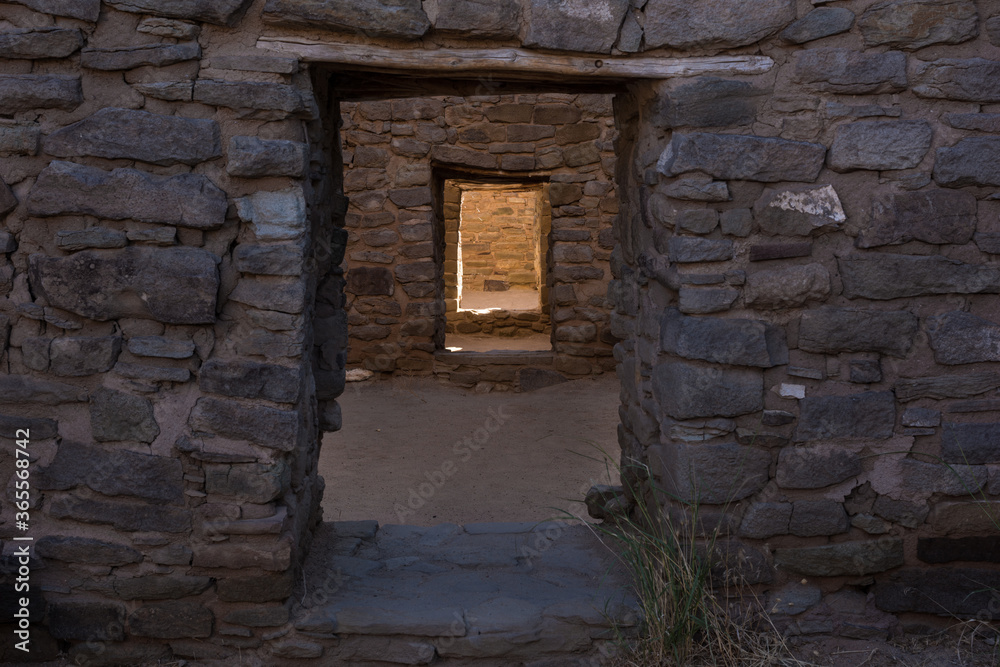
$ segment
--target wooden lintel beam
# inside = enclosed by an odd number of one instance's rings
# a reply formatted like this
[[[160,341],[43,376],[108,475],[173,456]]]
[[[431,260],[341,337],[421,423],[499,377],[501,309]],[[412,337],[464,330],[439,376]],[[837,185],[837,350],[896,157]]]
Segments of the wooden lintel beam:
[[[486,49],[396,49],[374,46],[313,40],[288,36],[262,36],[257,43],[258,48],[289,54],[308,62],[319,62],[386,71],[403,71],[439,76],[469,74],[526,75],[530,76],[551,75],[622,80],[637,79],[661,79],[709,74],[761,74],[771,69],[774,60],[765,56],[727,56],[676,58],[665,58],[645,56],[629,57],[594,57],[547,54],[512,48]]]

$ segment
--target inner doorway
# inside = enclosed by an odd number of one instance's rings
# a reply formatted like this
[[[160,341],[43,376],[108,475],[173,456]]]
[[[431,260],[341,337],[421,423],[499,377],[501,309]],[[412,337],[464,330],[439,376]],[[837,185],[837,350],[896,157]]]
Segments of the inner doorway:
[[[444,216],[445,238],[444,274],[447,318],[445,348],[450,351],[485,352],[500,350],[541,351],[551,349],[552,336],[549,305],[548,247],[552,216],[547,183],[513,182],[450,179],[444,183]]]

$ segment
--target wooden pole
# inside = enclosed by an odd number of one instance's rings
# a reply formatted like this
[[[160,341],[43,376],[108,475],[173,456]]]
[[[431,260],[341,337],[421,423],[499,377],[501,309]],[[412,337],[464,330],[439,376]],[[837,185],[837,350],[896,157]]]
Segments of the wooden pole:
[[[412,75],[445,76],[460,74],[487,74],[532,76],[547,75],[625,80],[634,79],[661,79],[709,74],[761,74],[771,69],[774,60],[765,56],[724,56],[681,58],[637,57],[593,57],[547,54],[512,48],[486,49],[396,49],[374,46],[313,40],[291,36],[262,36],[257,43],[258,48],[294,55],[304,61],[329,63],[388,72],[404,70]]]

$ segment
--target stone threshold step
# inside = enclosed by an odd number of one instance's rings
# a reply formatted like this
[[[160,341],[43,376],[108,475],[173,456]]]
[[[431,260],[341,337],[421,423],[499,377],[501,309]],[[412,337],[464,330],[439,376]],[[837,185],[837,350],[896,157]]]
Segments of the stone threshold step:
[[[522,365],[543,366],[552,364],[554,355],[551,351],[506,351],[468,352],[436,351],[434,355],[435,360],[446,363],[460,365]]]

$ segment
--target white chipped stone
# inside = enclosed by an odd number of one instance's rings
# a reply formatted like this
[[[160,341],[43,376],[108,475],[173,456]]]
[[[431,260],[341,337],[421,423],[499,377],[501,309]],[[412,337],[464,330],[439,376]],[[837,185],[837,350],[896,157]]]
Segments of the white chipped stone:
[[[804,399],[806,395],[806,389],[805,385],[782,383],[778,389],[778,393],[782,398]]]
[[[238,215],[245,222],[251,223],[258,240],[286,240],[295,239],[304,234],[306,227],[306,204],[304,194],[301,187],[293,187],[285,190],[273,192],[258,192],[248,196],[236,199]]]

